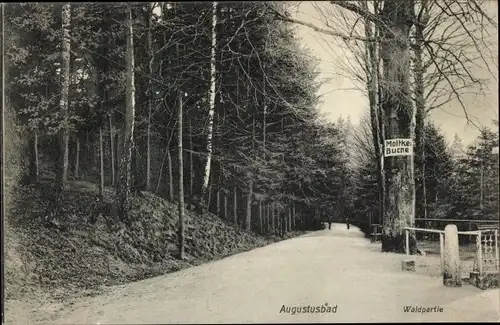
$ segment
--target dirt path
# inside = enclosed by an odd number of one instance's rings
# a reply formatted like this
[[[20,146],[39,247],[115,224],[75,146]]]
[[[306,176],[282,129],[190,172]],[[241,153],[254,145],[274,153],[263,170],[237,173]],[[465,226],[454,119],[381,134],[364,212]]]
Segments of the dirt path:
[[[469,285],[458,288],[444,288],[441,279],[417,273],[401,272],[400,265],[401,255],[380,253],[379,244],[371,244],[355,226],[348,231],[343,224],[334,224],[330,230],[314,232],[301,237],[284,241],[218,261],[163,276],[113,288],[106,294],[91,298],[86,298],[64,308],[48,305],[38,310],[36,320],[30,324],[45,324],[198,323],[353,322],[456,321],[499,321],[499,292],[495,290],[482,291]],[[280,313],[281,307],[316,306],[325,306],[336,306],[336,313]],[[438,306],[444,310],[439,313],[405,313],[402,308],[406,305],[431,307]]]

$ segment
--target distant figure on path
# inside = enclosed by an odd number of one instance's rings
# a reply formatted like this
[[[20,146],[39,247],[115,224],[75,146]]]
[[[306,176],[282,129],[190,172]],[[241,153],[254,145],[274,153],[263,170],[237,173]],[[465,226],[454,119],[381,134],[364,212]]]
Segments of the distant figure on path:
[[[345,221],[346,221],[347,229],[349,230],[350,229],[349,218],[350,217],[346,216]]]
[[[331,230],[331,225],[332,223],[331,216],[329,216],[328,221],[328,229]]]

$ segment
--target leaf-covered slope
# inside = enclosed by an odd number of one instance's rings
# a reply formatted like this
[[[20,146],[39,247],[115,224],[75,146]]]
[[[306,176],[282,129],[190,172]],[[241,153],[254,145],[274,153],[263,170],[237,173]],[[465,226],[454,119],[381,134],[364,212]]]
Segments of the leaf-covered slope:
[[[113,193],[110,189],[105,192],[104,217],[100,216],[94,226],[89,226],[89,220],[99,207],[96,203],[97,187],[93,184],[82,182],[72,182],[66,192],[61,207],[60,216],[56,218],[58,227],[48,228],[41,226],[41,219],[47,210],[47,193],[50,189],[43,186],[19,188],[7,215],[9,224],[6,268],[7,298],[16,299],[22,295],[18,288],[28,286],[46,289],[62,298],[68,294],[97,289],[103,285],[116,285],[174,271],[183,268],[268,244],[275,239],[265,239],[232,227],[219,218],[210,214],[200,215],[187,212],[186,221],[186,261],[176,260],[177,246],[177,206],[149,193],[142,193],[132,199],[131,214],[133,221],[130,227],[111,232],[108,222]],[[34,219],[33,214],[39,217]]]

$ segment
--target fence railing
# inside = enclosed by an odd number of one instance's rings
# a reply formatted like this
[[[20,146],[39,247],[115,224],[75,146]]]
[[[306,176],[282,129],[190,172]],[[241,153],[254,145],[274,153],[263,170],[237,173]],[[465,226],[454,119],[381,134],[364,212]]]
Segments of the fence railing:
[[[498,225],[499,221],[498,219],[494,220],[482,219],[448,219],[426,218],[416,218],[414,227],[419,228],[444,230],[444,227],[449,224],[455,224],[459,231],[469,231],[480,230],[483,228],[490,228]],[[460,236],[460,244],[467,244],[469,243],[474,244],[474,240],[473,236]],[[438,239],[432,234],[417,234],[422,239]]]
[[[378,224],[371,224],[371,234],[370,232],[371,241],[374,242],[379,241],[377,240],[381,239],[382,231],[382,225]]]
[[[498,224],[499,220],[479,219],[478,220],[474,219],[446,219],[426,218],[415,218],[416,223],[417,222],[440,222],[455,223],[460,222],[464,223],[481,224]]]
[[[440,242],[440,256],[441,270],[443,270],[444,264],[444,231],[442,230],[430,229],[423,228],[405,227],[405,251],[406,255],[410,255],[409,238],[410,231],[415,231],[427,233],[437,233],[439,234]]]
[[[476,236],[476,255],[474,263],[473,270],[478,272],[481,277],[492,269],[496,272],[500,272],[499,245],[499,233],[498,229],[480,229],[482,230],[468,231],[458,231],[458,235]],[[409,238],[410,231],[430,233],[438,233],[440,240],[440,253],[441,271],[443,271],[444,265],[444,240],[445,242],[444,230],[443,230],[409,227],[405,227],[405,251],[406,255],[410,255]]]
[[[479,230],[476,239],[477,258],[474,269],[479,273],[480,277],[491,271],[498,272],[500,271],[499,246],[499,234],[498,229],[489,229],[485,230]]]

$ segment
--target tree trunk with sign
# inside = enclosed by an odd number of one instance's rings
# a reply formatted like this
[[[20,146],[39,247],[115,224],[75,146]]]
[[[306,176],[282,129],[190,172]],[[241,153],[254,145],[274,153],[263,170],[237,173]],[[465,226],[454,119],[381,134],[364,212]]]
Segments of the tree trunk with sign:
[[[381,31],[381,55],[383,66],[383,73],[380,85],[382,93],[381,106],[385,116],[385,140],[402,138],[407,139],[414,139],[414,120],[415,112],[412,102],[409,79],[410,71],[410,60],[409,33],[412,26],[413,8],[413,1],[402,2],[393,0],[387,0],[384,4],[384,8],[381,14],[385,27]],[[382,243],[382,251],[405,252],[405,227],[414,227],[414,195],[415,190],[413,172],[413,155],[399,155],[395,156],[385,157],[386,175],[386,182],[385,211],[383,220]],[[410,253],[416,253],[416,242],[414,232],[411,232],[409,238]]]

